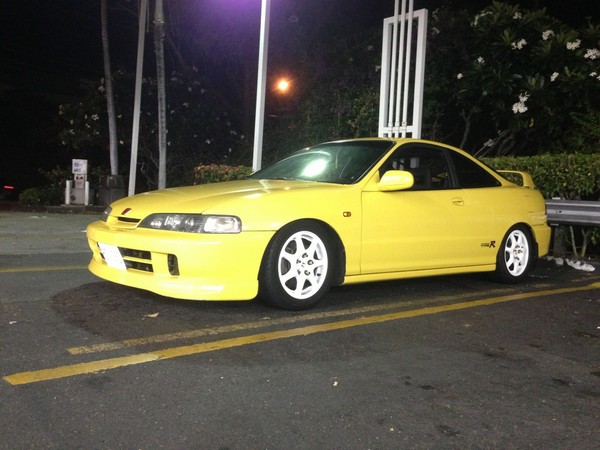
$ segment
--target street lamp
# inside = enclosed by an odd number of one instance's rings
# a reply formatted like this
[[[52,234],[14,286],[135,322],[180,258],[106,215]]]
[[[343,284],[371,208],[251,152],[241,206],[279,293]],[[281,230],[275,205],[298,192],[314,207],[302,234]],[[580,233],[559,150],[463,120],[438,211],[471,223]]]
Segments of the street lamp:
[[[291,85],[290,86],[290,81],[284,78],[280,78],[277,82],[275,86],[276,91],[282,94],[286,94],[289,90]]]

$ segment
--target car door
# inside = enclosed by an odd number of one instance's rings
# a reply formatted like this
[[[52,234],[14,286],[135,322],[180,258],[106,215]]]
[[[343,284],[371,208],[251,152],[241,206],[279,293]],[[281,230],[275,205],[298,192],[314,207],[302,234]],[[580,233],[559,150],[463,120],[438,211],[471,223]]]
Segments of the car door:
[[[461,189],[458,185],[451,158],[447,155],[448,150],[432,145],[411,143],[400,146],[381,167],[380,175],[391,169],[411,171],[416,182],[411,189],[392,192],[382,192],[375,189],[365,189],[362,199],[363,211],[361,270],[362,274],[458,267],[481,264],[485,260],[480,249],[482,240],[487,235],[489,208],[484,202],[472,199],[468,189]]]

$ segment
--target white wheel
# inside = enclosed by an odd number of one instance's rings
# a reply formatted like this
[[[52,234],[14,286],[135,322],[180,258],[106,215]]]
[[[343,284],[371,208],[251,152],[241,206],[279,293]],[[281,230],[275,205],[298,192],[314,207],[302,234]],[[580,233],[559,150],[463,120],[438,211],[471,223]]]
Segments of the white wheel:
[[[284,290],[293,298],[301,300],[309,298],[317,293],[325,283],[328,267],[328,258],[326,246],[322,239],[314,233],[309,231],[300,231],[291,235],[283,245],[278,257],[278,273],[279,281]]]
[[[529,231],[521,226],[514,226],[507,234],[503,240],[497,258],[496,276],[503,282],[513,283],[520,281],[524,278],[531,267],[535,257],[532,252],[533,247]]]
[[[284,309],[299,310],[308,308],[316,304],[330,286],[330,246],[326,231],[318,224],[303,221],[286,227],[276,234],[265,255],[259,279],[260,285],[260,295],[267,303]]]

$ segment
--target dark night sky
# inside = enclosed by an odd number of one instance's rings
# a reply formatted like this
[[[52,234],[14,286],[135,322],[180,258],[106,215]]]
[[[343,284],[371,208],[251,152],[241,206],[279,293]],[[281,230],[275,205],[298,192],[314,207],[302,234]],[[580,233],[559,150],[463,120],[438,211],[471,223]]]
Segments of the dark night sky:
[[[100,36],[99,0],[2,0],[0,8],[0,83],[16,84],[38,92],[50,90],[68,91],[76,87],[80,78],[99,79],[102,75],[102,60]],[[288,19],[282,15],[294,13],[314,32],[317,39],[325,41],[335,34],[350,33],[365,26],[374,27],[381,23],[382,19],[393,14],[394,0],[271,0],[271,47],[277,45],[277,24]],[[198,14],[212,14],[211,20],[248,28],[249,36],[255,36],[258,31],[260,0],[198,0]],[[115,65],[134,65],[137,34],[137,19],[126,13],[112,11],[110,17],[111,49]],[[548,8],[550,13],[575,24],[583,22],[585,16],[597,16],[597,3],[587,0],[524,0],[519,2],[525,9],[537,5]],[[469,5],[472,9],[489,5],[490,0],[415,0],[415,10],[425,7],[431,10],[442,4]],[[112,2],[108,3],[128,3],[135,7],[136,0]],[[202,26],[202,20],[199,16],[198,26]]]

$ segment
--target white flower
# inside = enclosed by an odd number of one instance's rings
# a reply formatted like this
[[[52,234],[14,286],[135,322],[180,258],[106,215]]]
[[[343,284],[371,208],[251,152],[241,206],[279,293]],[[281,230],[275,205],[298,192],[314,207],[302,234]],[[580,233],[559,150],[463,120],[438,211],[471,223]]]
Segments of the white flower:
[[[98,114],[93,114],[91,117],[91,119],[95,121],[99,120],[99,118]]]
[[[543,40],[547,40],[555,35],[555,33],[551,30],[545,30],[542,34],[542,38]]]
[[[512,109],[514,114],[524,113],[528,110],[527,106],[525,104],[529,97],[528,93],[523,93],[519,95],[519,102],[513,104]]]
[[[464,75],[462,73],[458,73],[456,76],[456,78],[460,80],[461,79],[462,79]]]
[[[522,14],[521,13],[517,11],[513,16],[514,21],[515,20],[518,20],[522,18]]]
[[[511,46],[513,50],[519,49],[517,50],[519,50],[523,48],[527,43],[528,42],[524,39],[519,40],[521,41],[511,43]]]
[[[514,114],[523,113],[527,111],[528,109],[525,105],[524,103],[520,102],[513,104],[512,109]]]
[[[188,102],[184,102],[182,105],[187,108],[189,107],[190,103]]]
[[[103,87],[102,85],[98,87],[98,89],[100,92],[104,92],[105,90],[104,85]]]
[[[120,140],[119,141],[120,145],[123,145],[124,143],[124,141]]]
[[[477,58],[477,62],[482,65],[486,64],[485,63],[485,59],[484,58],[480,56],[480,57]]]
[[[600,58],[600,50],[596,49],[587,49],[585,55],[584,53],[584,58],[594,60]]]
[[[553,82],[558,78],[559,74],[558,72],[554,72],[551,76],[550,78],[551,82]]]
[[[205,142],[207,144],[211,144],[211,143],[210,139],[206,139]]]
[[[578,39],[572,42],[567,42],[566,47],[569,50],[575,50],[579,48],[582,40]]]

